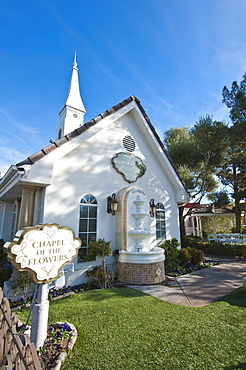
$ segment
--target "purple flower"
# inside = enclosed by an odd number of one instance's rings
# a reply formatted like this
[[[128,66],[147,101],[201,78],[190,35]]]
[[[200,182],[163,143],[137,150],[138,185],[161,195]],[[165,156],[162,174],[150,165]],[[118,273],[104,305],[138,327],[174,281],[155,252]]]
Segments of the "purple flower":
[[[60,325],[62,326],[62,327],[64,331],[69,331],[69,328],[67,324],[65,323]]]

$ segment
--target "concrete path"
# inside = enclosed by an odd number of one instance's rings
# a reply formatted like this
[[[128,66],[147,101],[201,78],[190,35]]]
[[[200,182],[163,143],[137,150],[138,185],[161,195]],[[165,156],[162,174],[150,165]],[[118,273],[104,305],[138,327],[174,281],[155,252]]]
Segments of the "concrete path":
[[[174,278],[168,278],[164,284],[156,285],[143,286],[129,285],[130,287],[165,301],[179,305],[195,307],[207,305],[215,301],[228,294],[235,289],[241,287],[243,284],[243,278],[246,277],[246,259],[212,256],[206,256],[206,259],[211,259],[223,262],[219,265],[204,269],[182,276]]]

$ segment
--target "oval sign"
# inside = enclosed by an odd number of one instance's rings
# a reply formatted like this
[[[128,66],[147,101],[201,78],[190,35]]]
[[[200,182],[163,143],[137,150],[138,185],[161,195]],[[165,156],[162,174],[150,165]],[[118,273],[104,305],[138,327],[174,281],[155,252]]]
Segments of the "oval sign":
[[[58,278],[61,268],[68,263],[76,256],[81,245],[81,240],[75,237],[74,231],[68,227],[60,226],[54,223],[52,224],[43,224],[32,227],[28,227],[18,231],[13,242],[5,243],[4,248],[8,255],[8,259],[19,271],[27,271],[34,281],[38,283],[47,283]]]

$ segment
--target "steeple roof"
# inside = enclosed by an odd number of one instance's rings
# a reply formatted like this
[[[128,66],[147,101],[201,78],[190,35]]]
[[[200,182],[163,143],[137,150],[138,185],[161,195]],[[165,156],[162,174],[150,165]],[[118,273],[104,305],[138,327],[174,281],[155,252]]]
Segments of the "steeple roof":
[[[83,103],[81,98],[79,85],[78,72],[77,64],[76,59],[76,51],[74,55],[74,60],[72,69],[72,73],[70,83],[66,100],[65,105],[65,106],[69,106],[76,109],[81,111],[86,112],[86,110]]]

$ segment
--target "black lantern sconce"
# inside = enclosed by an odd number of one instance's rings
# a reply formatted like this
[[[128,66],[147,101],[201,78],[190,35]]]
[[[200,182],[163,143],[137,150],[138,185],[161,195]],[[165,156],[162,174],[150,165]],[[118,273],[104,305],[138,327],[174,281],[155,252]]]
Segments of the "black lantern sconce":
[[[118,202],[116,198],[116,194],[114,193],[113,192],[112,196],[108,196],[107,201],[107,212],[112,214],[113,216],[115,215],[118,208]]]
[[[149,211],[151,217],[154,217],[156,213],[156,208],[157,208],[154,202],[154,199],[152,198],[149,203],[150,211],[150,213]]]

